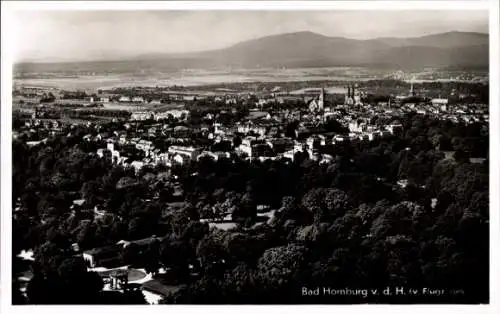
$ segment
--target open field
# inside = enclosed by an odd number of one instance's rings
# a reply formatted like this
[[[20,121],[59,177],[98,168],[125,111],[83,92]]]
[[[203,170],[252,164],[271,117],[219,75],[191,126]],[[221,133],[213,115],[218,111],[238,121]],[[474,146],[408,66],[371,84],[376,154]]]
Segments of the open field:
[[[196,86],[225,83],[282,82],[315,81],[333,81],[352,80],[361,81],[377,79],[389,79],[394,78],[407,80],[411,79],[420,80],[459,80],[487,79],[487,73],[480,71],[463,73],[459,70],[452,71],[433,69],[422,69],[421,71],[403,72],[392,69],[384,69],[353,67],[327,67],[323,68],[299,68],[289,69],[285,68],[277,69],[229,69],[207,70],[183,70],[164,73],[155,72],[149,73],[102,74],[88,73],[75,73],[71,76],[64,73],[57,74],[43,73],[16,73],[14,77],[14,87],[35,87],[54,88],[70,90],[88,90],[107,89],[115,87],[137,87],[156,86],[161,87],[177,85],[188,86]]]

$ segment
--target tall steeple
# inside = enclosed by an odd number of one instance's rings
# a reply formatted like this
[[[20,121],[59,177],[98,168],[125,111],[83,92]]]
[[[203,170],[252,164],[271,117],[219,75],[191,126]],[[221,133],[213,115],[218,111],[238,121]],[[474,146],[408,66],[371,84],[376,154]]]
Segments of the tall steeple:
[[[363,105],[362,104],[361,99],[361,94],[359,93],[360,92],[356,93],[355,88],[356,85],[353,85],[353,89],[352,96],[354,103],[354,105],[359,106]]]
[[[347,105],[350,105],[351,95],[351,90],[349,84],[347,87],[347,94],[345,96],[345,103],[343,104]]]
[[[318,104],[318,108],[319,110],[323,110],[324,106],[324,88],[322,88],[319,96]]]
[[[323,88],[321,88],[321,93],[319,95],[319,100],[320,106],[321,108],[319,109],[323,109],[324,104],[325,100],[325,89]]]
[[[413,87],[414,76],[411,81],[410,94],[410,96],[415,96],[414,85]]]

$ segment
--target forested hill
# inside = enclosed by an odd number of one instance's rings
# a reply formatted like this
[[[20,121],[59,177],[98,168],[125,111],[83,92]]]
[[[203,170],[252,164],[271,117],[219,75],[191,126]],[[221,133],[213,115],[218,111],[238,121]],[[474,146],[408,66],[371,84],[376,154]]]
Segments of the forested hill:
[[[242,42],[223,49],[192,53],[144,55],[125,59],[118,57],[106,61],[55,63],[21,63],[16,66],[16,72],[34,72],[38,73],[71,71],[98,72],[104,71],[108,73],[152,70],[165,71],[174,69],[236,67],[248,68],[269,67],[285,67],[289,68],[304,67],[351,66],[388,66],[396,69],[433,67],[474,68],[487,68],[489,63],[489,35],[480,33],[452,32],[412,38],[381,38],[366,40],[357,40],[340,37],[330,37],[311,32],[298,32],[269,36]]]

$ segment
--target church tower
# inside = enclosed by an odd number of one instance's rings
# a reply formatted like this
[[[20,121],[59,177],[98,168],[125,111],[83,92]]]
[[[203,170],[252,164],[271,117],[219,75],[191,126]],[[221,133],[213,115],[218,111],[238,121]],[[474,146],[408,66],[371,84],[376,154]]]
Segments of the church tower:
[[[414,90],[414,86],[413,84],[414,78],[412,78],[411,83],[410,91],[409,95],[410,97],[414,97],[416,94]]]
[[[309,110],[312,112],[319,112],[324,110],[324,88],[322,88],[318,97],[312,100],[309,104]]]
[[[352,97],[354,101],[354,104],[357,106],[361,106],[362,104],[361,99],[361,95],[359,91],[356,94],[355,89],[355,88],[353,85]]]
[[[345,97],[345,105],[349,105],[349,106],[354,104],[353,96],[354,94],[354,88],[351,93],[351,88],[349,85],[347,88],[347,93]]]
[[[321,111],[324,109],[324,88],[322,88],[319,96],[318,103],[318,110]]]

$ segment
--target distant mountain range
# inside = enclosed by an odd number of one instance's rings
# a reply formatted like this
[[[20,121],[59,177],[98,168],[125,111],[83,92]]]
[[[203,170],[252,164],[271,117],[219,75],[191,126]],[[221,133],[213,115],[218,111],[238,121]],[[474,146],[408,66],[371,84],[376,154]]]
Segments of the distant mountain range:
[[[209,68],[232,67],[246,68],[271,67],[285,67],[289,68],[306,67],[351,66],[369,66],[392,67],[400,69],[429,67],[478,68],[487,68],[489,63],[489,34],[465,32],[451,32],[411,38],[381,38],[365,40],[357,40],[339,37],[330,37],[307,31],[268,36],[257,39],[245,41],[223,49],[191,53],[142,55],[132,59],[103,61],[66,63],[21,63],[16,65],[16,72],[54,72],[65,71],[112,72],[163,71],[187,68]]]

